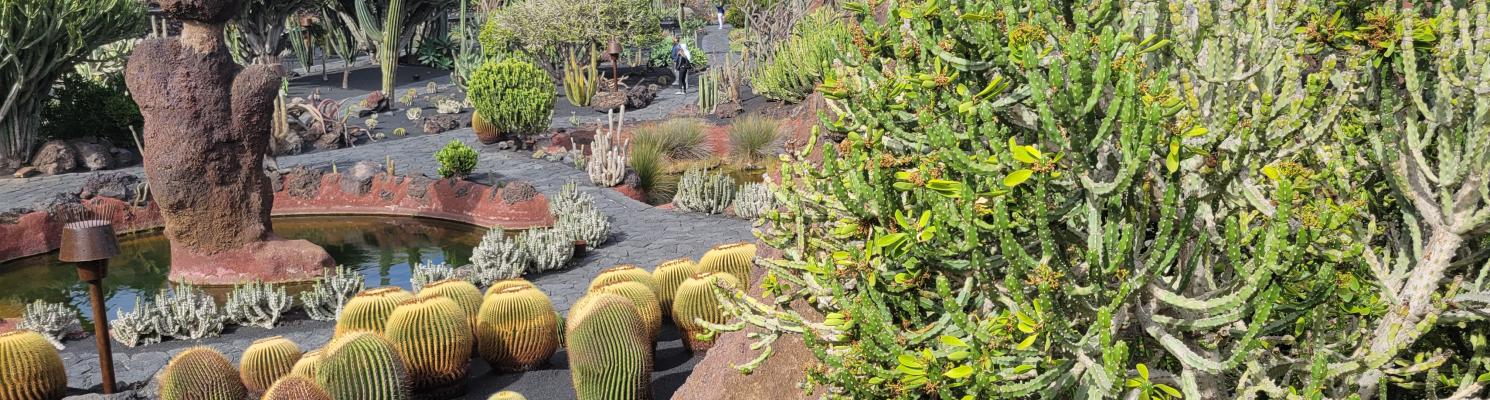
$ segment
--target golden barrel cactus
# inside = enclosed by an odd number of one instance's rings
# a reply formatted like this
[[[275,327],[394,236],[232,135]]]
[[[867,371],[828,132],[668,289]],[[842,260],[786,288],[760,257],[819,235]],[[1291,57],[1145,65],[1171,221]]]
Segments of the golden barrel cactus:
[[[67,376],[63,362],[57,350],[45,337],[36,332],[22,330],[0,334],[0,399],[9,400],[37,400],[62,398],[67,388]]]
[[[630,281],[640,283],[647,287],[655,293],[657,292],[657,284],[650,273],[633,265],[620,265],[601,271],[590,283],[588,290],[592,290],[597,287],[617,282]]]
[[[388,317],[400,302],[413,298],[412,294],[398,287],[381,287],[360,292],[347,302],[337,322],[333,338],[339,338],[345,334],[354,331],[370,331],[380,333],[384,331],[384,327]]]
[[[559,345],[558,317],[549,298],[537,288],[517,285],[488,296],[479,311],[476,334],[478,353],[495,371],[514,372],[530,370],[543,364],[554,354]]]
[[[725,272],[731,274],[741,283],[749,283],[753,262],[757,249],[756,244],[749,242],[741,242],[714,246],[699,259],[697,272]]]
[[[461,309],[471,329],[474,330],[477,312],[481,306],[484,295],[476,286],[467,281],[456,279],[447,279],[428,284],[418,293],[418,297],[441,296],[454,301]]]
[[[662,316],[659,302],[653,290],[640,283],[632,281],[620,281],[591,288],[590,293],[609,293],[623,296],[632,302],[645,325],[649,343],[654,343],[660,330],[662,322]]]
[[[239,379],[239,374],[229,360],[217,350],[207,347],[193,347],[178,353],[160,373],[159,379],[160,389],[159,395],[161,400],[241,400],[250,395],[248,390]]]
[[[254,341],[245,351],[240,359],[239,367],[241,379],[245,386],[253,393],[263,393],[277,380],[291,373],[293,366],[302,358],[302,353],[299,347],[294,342],[280,336],[275,336]]]
[[[261,400],[332,400],[331,396],[311,379],[301,376],[289,375],[278,379],[269,388]]]
[[[397,307],[388,320],[385,335],[404,358],[414,390],[445,387],[458,382],[465,377],[474,341],[469,325],[460,307],[450,298],[435,296],[406,300]]]
[[[591,293],[578,300],[569,312],[565,333],[573,385],[579,400],[593,400],[651,399],[650,383],[653,366],[652,347],[646,336],[646,327],[631,301],[619,295],[607,293]]]
[[[317,384],[327,391],[334,400],[404,400],[411,398],[411,389],[405,361],[391,342],[379,333],[367,331],[354,331],[332,341],[325,350],[315,372]]]
[[[489,296],[511,287],[536,287],[531,282],[521,278],[514,278],[510,279],[499,280],[492,283],[485,291],[484,296]]]
[[[671,315],[672,302],[679,285],[697,272],[697,265],[690,259],[684,258],[665,261],[654,268],[652,275],[657,287],[657,295],[661,309],[665,318],[670,319]]]
[[[311,379],[315,379],[316,375],[316,370],[320,363],[323,351],[319,349],[303,353],[301,357],[292,367],[290,374]]]
[[[521,394],[517,392],[511,391],[501,391],[487,398],[487,400],[526,400],[526,397]]]
[[[730,287],[739,287],[739,281],[730,274],[718,272],[702,272],[691,277],[680,285],[674,299],[672,312],[675,324],[680,328],[685,343],[690,350],[697,351],[705,350],[712,345],[712,338],[698,338],[699,334],[706,334],[709,330],[699,323],[699,319],[716,324],[722,324],[729,321],[729,317],[722,309],[713,289],[717,282],[721,282]]]

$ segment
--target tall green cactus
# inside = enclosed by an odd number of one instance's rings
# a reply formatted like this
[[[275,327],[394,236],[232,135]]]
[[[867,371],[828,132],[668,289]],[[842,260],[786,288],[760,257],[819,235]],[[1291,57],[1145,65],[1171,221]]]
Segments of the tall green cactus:
[[[338,338],[350,332],[359,331],[383,332],[387,320],[399,303],[413,298],[412,294],[398,287],[383,287],[367,290],[359,293],[346,303],[338,319],[333,337]]]
[[[721,103],[720,92],[720,87],[721,83],[719,78],[720,70],[716,69],[707,72],[699,76],[697,84],[698,90],[698,97],[697,102],[700,112],[707,113],[713,113],[717,104]]]
[[[579,54],[571,49],[565,61],[563,81],[567,102],[577,107],[588,107],[592,99],[598,90],[600,80],[597,65],[598,57],[593,50],[589,51],[587,64],[581,62]]]
[[[579,400],[651,399],[652,346],[646,338],[646,326],[631,301],[622,296],[606,293],[591,293],[577,300],[566,319],[565,339],[574,388]]]
[[[229,360],[218,351],[209,347],[191,347],[179,353],[162,369],[158,378],[160,399],[165,400],[209,399],[214,400],[240,400],[249,396],[248,390],[239,379],[239,374]]]
[[[488,61],[474,71],[468,86],[469,96],[477,112],[501,133],[525,137],[541,133],[548,128],[556,94],[554,83],[546,73],[531,63],[517,58],[507,58],[500,61]]]
[[[354,331],[335,339],[328,345],[315,373],[316,382],[336,400],[402,400],[411,398],[411,385],[407,366],[393,343],[378,333],[367,331]]]
[[[516,285],[488,295],[479,311],[476,335],[479,355],[495,370],[505,372],[519,372],[533,369],[547,362],[559,346],[559,322],[551,301],[544,293],[531,286]]]
[[[697,265],[689,258],[680,258],[662,262],[653,269],[652,274],[657,287],[658,300],[665,317],[672,319],[672,303],[678,289],[682,283],[697,272]]]
[[[67,374],[62,360],[58,352],[45,337],[35,332],[21,330],[0,334],[0,369],[6,372],[0,374],[0,398],[22,400],[41,400],[63,398],[67,389]]]
[[[632,281],[619,281],[591,287],[590,293],[607,293],[616,294],[626,298],[631,301],[644,322],[649,343],[655,343],[662,324],[662,313],[659,300],[654,289],[640,282]]]
[[[246,349],[240,359],[239,368],[241,380],[251,393],[264,393],[277,380],[291,373],[295,364],[302,358],[302,353],[299,347],[293,342],[281,336],[274,336],[255,341]]]
[[[312,379],[301,376],[290,375],[281,378],[274,382],[265,393],[261,400],[332,400],[331,396]]]
[[[469,323],[459,305],[450,299],[438,296],[415,298],[402,302],[389,317],[385,335],[403,357],[414,389],[422,391],[446,387],[459,383],[465,377],[474,342]]]
[[[734,288],[740,288],[740,281],[730,274],[721,272],[699,272],[680,284],[674,298],[671,311],[674,321],[682,332],[684,342],[690,351],[703,351],[712,346],[714,332],[709,324],[727,324],[732,317],[723,307],[715,292],[718,285]]]
[[[441,296],[452,300],[461,308],[473,332],[475,327],[477,313],[482,304],[484,295],[476,286],[467,281],[456,279],[447,279],[428,284],[418,293],[418,297]]]
[[[699,272],[722,272],[732,274],[740,283],[749,282],[757,249],[755,243],[741,242],[715,246],[706,252],[699,260],[697,270]]]
[[[404,18],[404,0],[388,0],[388,5],[384,12],[385,21],[381,34],[381,45],[377,48],[381,72],[381,88],[383,95],[391,97],[395,95],[397,66],[399,56],[402,50],[400,43]]]

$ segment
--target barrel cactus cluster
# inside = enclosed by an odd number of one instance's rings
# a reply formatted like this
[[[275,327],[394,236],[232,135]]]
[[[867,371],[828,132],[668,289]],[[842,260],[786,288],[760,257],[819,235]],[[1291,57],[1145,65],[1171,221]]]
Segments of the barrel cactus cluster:
[[[412,390],[408,367],[395,344],[379,333],[368,331],[355,331],[342,335],[328,344],[316,368],[315,377],[317,383],[335,400],[403,400],[411,398]]]
[[[681,284],[697,272],[697,265],[690,258],[680,258],[665,261],[657,265],[652,272],[653,279],[657,287],[657,292],[661,308],[667,318],[672,319],[672,305],[674,297]]]
[[[698,272],[719,272],[731,274],[738,282],[749,282],[752,268],[757,249],[755,243],[745,242],[717,245],[705,253],[698,262]]]
[[[698,272],[679,285],[673,299],[671,313],[673,320],[682,332],[684,342],[691,351],[703,351],[712,346],[715,331],[713,326],[728,323],[731,317],[723,308],[715,291],[742,288],[741,281],[731,274],[722,272]]]

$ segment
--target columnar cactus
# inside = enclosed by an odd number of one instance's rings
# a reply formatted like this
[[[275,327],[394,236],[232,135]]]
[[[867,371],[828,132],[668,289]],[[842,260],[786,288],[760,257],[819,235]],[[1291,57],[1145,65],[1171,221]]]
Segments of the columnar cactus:
[[[646,326],[631,301],[622,296],[606,293],[592,293],[583,297],[575,303],[566,319],[565,339],[574,388],[579,400],[649,399],[651,395],[650,383],[653,363],[651,345],[646,335]]]
[[[299,347],[294,342],[280,336],[274,336],[255,341],[246,349],[240,359],[239,368],[241,381],[251,393],[264,393],[277,380],[290,374],[294,366],[302,357],[302,353]]]
[[[333,340],[327,347],[315,371],[316,381],[335,400],[402,400],[411,398],[410,378],[405,362],[393,344],[380,334],[368,331],[354,331]]]
[[[282,315],[293,306],[293,299],[289,296],[284,287],[255,282],[238,286],[230,293],[224,307],[228,320],[239,325],[273,328]]]
[[[476,334],[478,353],[495,370],[505,372],[518,372],[533,369],[547,362],[557,349],[559,337],[557,315],[550,300],[543,292],[529,285],[511,285],[487,295],[478,314]]]
[[[621,130],[624,124],[625,110],[624,105],[618,113],[607,111],[607,128],[597,130],[592,146],[589,160],[586,165],[586,171],[592,183],[604,187],[609,187],[619,185],[625,177],[627,168],[629,140],[623,141],[620,137]]]
[[[313,320],[333,320],[337,319],[346,303],[358,293],[363,291],[365,287],[364,278],[354,270],[343,266],[339,266],[319,280],[309,291],[301,293],[301,300],[304,309]]]
[[[312,379],[300,376],[291,375],[282,378],[274,382],[265,393],[261,400],[332,400],[331,396]]]
[[[771,210],[775,208],[774,199],[767,184],[763,183],[750,183],[740,187],[737,195],[732,205],[735,215],[743,218],[752,219],[756,219],[764,215]]]
[[[50,303],[39,299],[26,306],[20,322],[15,327],[19,329],[32,331],[41,334],[59,350],[64,349],[63,339],[70,335],[82,332],[81,324],[74,310],[62,303]]]
[[[398,287],[382,287],[364,291],[353,297],[346,305],[337,321],[333,338],[338,338],[350,332],[359,331],[383,332],[389,316],[400,303],[413,298],[412,294]]]
[[[322,358],[323,352],[322,348],[303,353],[301,358],[294,363],[291,370],[291,375],[302,377],[314,380]]]
[[[429,296],[410,299],[400,303],[388,319],[385,335],[403,357],[414,390],[424,390],[446,387],[462,380],[465,376],[474,342],[470,324],[460,306],[453,300],[439,296]]]
[[[607,293],[619,295],[630,300],[644,323],[649,343],[655,343],[662,324],[662,311],[654,289],[645,284],[635,281],[617,281],[615,282],[602,284],[590,287],[590,293]]]
[[[686,280],[698,272],[696,264],[689,258],[680,258],[662,262],[653,269],[652,275],[656,285],[659,304],[666,318],[672,319],[672,304],[678,288]]]
[[[158,378],[160,389],[159,395],[162,400],[195,400],[199,399],[222,400],[240,400],[246,398],[249,394],[248,390],[239,379],[239,374],[228,359],[216,350],[208,347],[194,347],[184,350],[173,357],[161,372]]]
[[[695,168],[691,168],[686,171],[679,182],[674,204],[680,210],[716,214],[724,212],[734,199],[736,184],[730,176],[721,173]]]
[[[418,297],[422,298],[435,296],[447,298],[455,302],[461,309],[470,327],[474,331],[477,313],[483,302],[483,293],[472,283],[460,280],[448,279],[431,283],[418,292]]]
[[[513,56],[500,61],[489,61],[474,71],[468,86],[469,95],[478,113],[501,132],[525,137],[539,133],[548,128],[556,94],[554,84],[547,73],[530,63]]]
[[[715,246],[705,253],[700,259],[698,265],[698,272],[722,272],[731,274],[742,284],[750,281],[753,264],[757,249],[755,243],[741,242]]]
[[[685,281],[679,286],[672,303],[672,314],[674,322],[683,333],[684,342],[691,351],[705,351],[712,345],[714,331],[709,324],[725,324],[731,319],[716,295],[716,287],[740,288],[742,283],[731,274],[720,272],[699,272]]]
[[[600,80],[597,65],[598,56],[591,50],[587,63],[581,62],[578,54],[571,50],[568,55],[563,71],[563,78],[566,100],[572,105],[579,107],[588,107],[593,97],[597,91]]]
[[[20,330],[0,334],[0,371],[4,371],[0,376],[0,399],[35,400],[60,399],[65,395],[67,388],[67,375],[61,358],[57,351],[43,335],[31,331]]]

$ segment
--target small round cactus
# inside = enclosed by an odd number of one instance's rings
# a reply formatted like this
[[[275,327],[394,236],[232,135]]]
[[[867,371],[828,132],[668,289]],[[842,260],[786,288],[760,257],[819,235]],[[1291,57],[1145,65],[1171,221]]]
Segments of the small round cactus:
[[[271,385],[261,400],[332,400],[331,396],[311,379],[302,376],[291,375],[280,378]]]
[[[293,367],[302,356],[300,348],[293,342],[280,336],[275,336],[254,341],[244,352],[239,363],[241,380],[252,393],[263,393],[277,380],[291,373]]]
[[[0,372],[0,399],[37,400],[62,398],[67,388],[67,376],[63,362],[56,348],[42,335],[31,331],[22,330],[0,334]]]
[[[735,243],[719,245],[712,248],[701,257],[698,264],[698,272],[725,272],[731,274],[741,283],[746,283],[750,281],[753,262],[757,249],[755,244],[748,242]]]
[[[385,335],[403,357],[415,390],[445,387],[458,382],[465,377],[474,340],[469,325],[460,307],[453,300],[439,296],[433,296],[406,300],[397,307],[389,318]]]
[[[349,332],[356,331],[369,331],[381,333],[389,316],[400,302],[413,298],[412,294],[398,287],[382,287],[368,290],[359,293],[347,302],[337,322],[333,338],[338,338]]]
[[[378,333],[367,331],[354,331],[334,340],[327,347],[315,372],[317,384],[327,391],[334,400],[405,400],[411,397],[409,378],[404,360],[392,343]]]
[[[505,372],[518,372],[532,369],[546,362],[556,351],[559,339],[557,315],[549,298],[538,289],[530,286],[512,286],[487,297],[479,311],[476,335],[479,355],[495,370]]]
[[[531,282],[521,278],[514,278],[495,281],[485,291],[484,296],[489,296],[511,287],[536,287]]]
[[[590,283],[588,289],[592,290],[597,287],[613,283],[625,281],[630,281],[640,283],[647,287],[655,293],[657,290],[656,282],[650,273],[633,265],[620,265],[601,271]]]
[[[467,281],[456,279],[446,279],[428,284],[418,293],[418,297],[438,296],[447,298],[455,302],[461,308],[470,328],[474,331],[477,313],[483,301],[483,293],[474,285]]]
[[[316,375],[316,371],[322,358],[323,351],[319,349],[303,353],[301,357],[292,367],[290,374],[311,379],[315,379]]]
[[[684,342],[690,350],[699,351],[708,349],[712,344],[712,339],[702,339],[697,336],[709,330],[696,321],[701,320],[716,324],[728,323],[729,316],[725,314],[714,292],[714,287],[719,280],[731,287],[739,287],[739,281],[731,274],[715,272],[702,272],[691,277],[679,287],[672,304],[674,321],[683,333]]]
[[[249,395],[248,390],[239,379],[239,375],[230,361],[222,354],[216,350],[208,347],[194,347],[185,350],[173,357],[160,374],[160,400],[197,400],[201,399],[222,400],[241,400]]]
[[[665,318],[670,319],[673,299],[679,285],[697,272],[697,266],[691,259],[680,258],[663,262],[654,268],[652,275],[657,286],[657,293],[660,306]]]
[[[623,296],[632,302],[645,325],[649,342],[654,342],[661,328],[662,318],[660,304],[653,290],[640,283],[632,281],[620,281],[591,288],[590,293],[610,293]]]
[[[526,400],[526,397],[519,393],[512,391],[501,391],[489,397],[487,400]]]
[[[650,382],[653,364],[651,346],[645,335],[646,326],[631,301],[622,296],[608,293],[592,293],[583,297],[571,308],[566,327],[566,340],[573,385],[579,400],[624,399],[647,399],[651,396]]]

